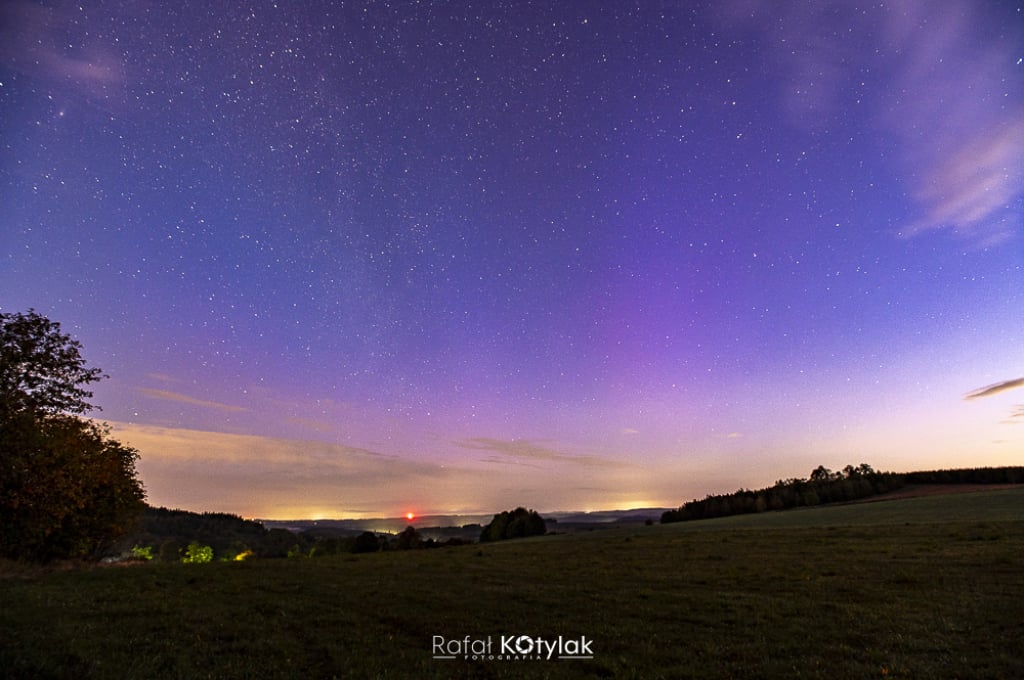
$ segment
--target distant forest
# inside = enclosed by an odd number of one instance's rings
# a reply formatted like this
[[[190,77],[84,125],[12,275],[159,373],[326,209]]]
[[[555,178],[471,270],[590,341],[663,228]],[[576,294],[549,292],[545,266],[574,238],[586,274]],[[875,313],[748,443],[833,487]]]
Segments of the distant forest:
[[[167,562],[181,561],[190,544],[197,543],[212,548],[219,559],[238,559],[240,555],[253,554],[260,556],[283,556],[296,545],[296,538],[291,532],[276,530],[272,533],[261,524],[232,514],[211,512],[199,513],[175,509],[146,507],[135,530],[123,539],[121,547],[123,552],[137,545],[150,548],[148,557]]]
[[[796,478],[777,481],[773,486],[754,491],[742,489],[730,494],[710,495],[701,500],[692,500],[675,509],[663,512],[661,523],[668,523],[728,516],[855,501],[891,492],[910,485],[935,484],[1011,484],[1024,483],[1024,467],[1012,467],[957,469],[900,473],[875,471],[868,463],[856,466],[848,465],[841,470],[834,472],[823,466],[816,468],[807,479]]]
[[[470,542],[457,536],[450,536],[443,540],[424,537],[411,525],[397,535],[367,531],[357,535],[327,527],[315,530],[293,531],[282,528],[267,529],[262,523],[226,513],[208,512],[198,513],[184,510],[159,507],[146,507],[135,528],[119,540],[108,553],[107,561],[152,560],[166,563],[244,560],[249,558],[316,557],[338,554],[447,547]],[[456,533],[479,532],[480,525],[468,525]]]

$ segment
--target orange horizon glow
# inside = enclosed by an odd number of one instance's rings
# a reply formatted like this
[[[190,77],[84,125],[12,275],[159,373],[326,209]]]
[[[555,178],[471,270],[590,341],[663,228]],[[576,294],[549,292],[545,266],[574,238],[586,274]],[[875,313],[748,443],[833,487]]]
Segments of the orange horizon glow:
[[[412,512],[410,511],[411,512],[407,512],[405,516],[407,520],[411,521],[415,519],[416,515]]]

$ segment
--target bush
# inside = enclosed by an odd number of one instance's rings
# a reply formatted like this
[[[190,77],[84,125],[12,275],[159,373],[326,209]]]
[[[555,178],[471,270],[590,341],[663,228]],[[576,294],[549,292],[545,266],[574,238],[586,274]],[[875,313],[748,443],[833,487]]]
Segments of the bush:
[[[133,527],[143,506],[143,491],[135,476],[136,451],[109,438],[105,429],[95,423],[71,416],[21,414],[0,420],[0,525],[0,555],[43,561],[66,558],[97,557],[116,540]]]
[[[182,562],[190,564],[208,563],[213,560],[213,547],[201,545],[196,542],[191,542],[186,549]]]
[[[494,515],[493,519],[482,531],[480,541],[485,542],[511,539],[546,534],[546,521],[535,511],[519,507],[512,511],[507,511]]]
[[[146,561],[150,561],[153,559],[152,548],[151,546],[141,547],[137,545],[131,549],[131,554],[134,559],[138,559]]]
[[[397,536],[396,545],[397,549],[402,550],[406,550],[418,548],[424,543],[415,528],[410,525]]]
[[[354,540],[351,550],[352,553],[366,553],[379,551],[381,547],[378,537],[373,532],[365,531]]]

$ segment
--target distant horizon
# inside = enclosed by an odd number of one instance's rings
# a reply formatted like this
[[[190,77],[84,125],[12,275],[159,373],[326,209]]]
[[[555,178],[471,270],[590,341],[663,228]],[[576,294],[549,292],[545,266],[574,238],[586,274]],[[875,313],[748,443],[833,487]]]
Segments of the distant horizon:
[[[380,516],[359,518],[353,517],[293,518],[243,517],[257,521],[280,522],[363,521],[383,520],[388,521],[394,520],[404,522],[410,525],[415,525],[433,518],[490,518],[505,511],[515,509],[511,507],[487,512],[471,513],[427,513],[415,516],[411,521],[403,515],[398,515],[391,517]],[[678,506],[663,506],[625,509],[621,508],[601,510],[539,510],[535,508],[525,508],[529,510],[534,510],[546,518],[560,516],[588,515],[638,512],[646,510],[659,511],[671,509]]]
[[[477,511],[419,512],[407,509],[394,515],[347,516],[285,517],[259,516],[221,510],[202,510],[154,504],[147,499],[147,506],[175,511],[183,511],[196,513],[217,512],[239,516],[247,520],[278,523],[299,522],[341,522],[392,521],[409,525],[421,524],[432,518],[486,519],[505,511],[520,507],[537,511],[541,516],[577,515],[588,515],[641,512],[646,510],[657,511],[673,510],[692,500],[699,500],[711,495],[729,494],[742,489],[753,491],[771,488],[776,482],[791,479],[808,479],[808,475],[777,477],[770,482],[754,486],[738,486],[729,490],[713,491],[681,500],[673,504],[596,509],[574,509],[550,510],[533,507],[523,504],[515,504],[498,509]],[[901,470],[889,470],[870,466],[878,473],[904,474],[950,470],[964,470],[994,468],[1021,467],[1017,464],[1001,465],[986,465],[967,464],[957,466],[938,468],[920,468]],[[865,460],[860,463],[845,463],[838,467],[824,466],[833,472],[841,471],[846,465],[871,464]],[[406,517],[406,512],[414,512],[415,516],[411,520]]]
[[[275,522],[365,521],[382,520],[398,520],[414,525],[427,519],[445,517],[474,518],[491,517],[504,511],[513,509],[520,506],[513,506],[490,511],[470,512],[433,512],[419,513],[410,521],[403,513],[392,516],[377,515],[360,517],[347,516],[289,517],[267,517],[220,510],[202,510],[162,505],[155,505],[147,500],[147,505],[153,508],[202,514],[207,512],[234,515],[247,520]],[[635,508],[616,508],[593,510],[543,510],[519,504],[530,510],[535,510],[543,516],[598,514],[603,513],[626,513],[647,510],[664,510],[678,507],[679,503],[671,506],[647,506]]]

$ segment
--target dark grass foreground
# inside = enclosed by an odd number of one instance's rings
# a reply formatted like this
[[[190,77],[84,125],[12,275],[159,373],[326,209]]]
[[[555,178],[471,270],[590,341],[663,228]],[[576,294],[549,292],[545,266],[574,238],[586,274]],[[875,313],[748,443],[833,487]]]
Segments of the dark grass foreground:
[[[492,677],[741,678],[1024,678],[1024,490],[1010,490],[768,514],[759,516],[548,537],[480,546],[344,557],[97,569],[41,574],[9,574],[0,580],[0,674],[15,678],[485,678]],[[431,640],[438,635],[450,639],[493,639],[496,651],[502,635],[592,640],[592,660],[434,660]]]

